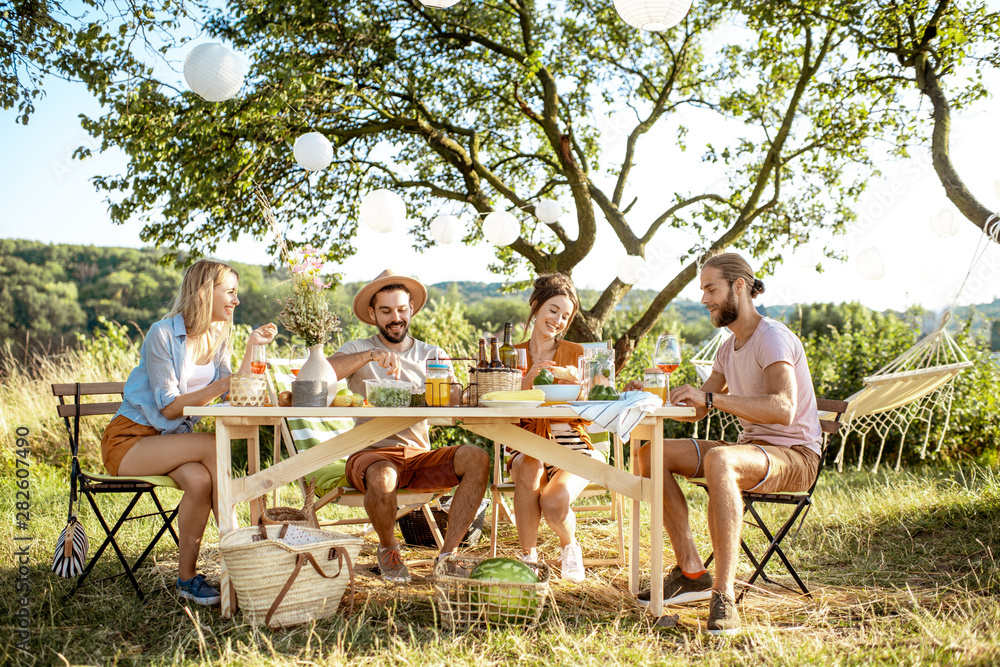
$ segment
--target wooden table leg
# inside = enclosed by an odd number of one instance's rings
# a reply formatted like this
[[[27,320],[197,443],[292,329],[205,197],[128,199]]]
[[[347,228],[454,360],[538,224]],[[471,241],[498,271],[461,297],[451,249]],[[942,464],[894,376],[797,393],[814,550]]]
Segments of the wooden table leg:
[[[661,616],[663,612],[663,540],[664,534],[663,517],[664,483],[663,420],[658,418],[654,424],[651,445],[651,481],[652,485],[651,518],[651,600],[650,609],[653,615],[657,617]]]
[[[638,499],[632,499],[630,517],[629,574],[629,589],[632,595],[637,595],[639,591],[639,568],[641,528],[641,511],[642,501]],[[638,470],[638,451],[641,445],[641,440],[633,436],[630,440],[631,469],[635,474]]]
[[[231,442],[228,428],[223,419],[216,419],[217,495],[217,503],[216,510],[218,519],[220,542],[225,535],[235,529],[234,508],[231,499]],[[231,586],[225,559],[220,557],[220,578],[221,614],[223,618],[231,618],[236,610],[235,592]]]
[[[248,475],[252,475],[260,472],[260,447],[259,428],[255,427],[252,433],[247,433],[247,445]],[[250,510],[250,525],[255,526],[259,523],[260,517],[260,504],[255,498],[249,502]]]

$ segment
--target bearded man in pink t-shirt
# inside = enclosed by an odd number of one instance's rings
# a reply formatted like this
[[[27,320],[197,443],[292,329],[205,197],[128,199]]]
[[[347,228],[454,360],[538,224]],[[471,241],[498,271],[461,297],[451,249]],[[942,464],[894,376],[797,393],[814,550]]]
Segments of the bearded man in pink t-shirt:
[[[802,343],[785,325],[758,314],[752,300],[765,290],[744,258],[734,253],[722,253],[707,259],[701,273],[702,300],[715,327],[728,327],[734,335],[721,345],[711,375],[700,389],[687,384],[670,391],[671,404],[696,407],[696,415],[685,421],[699,421],[714,407],[737,417],[743,431],[736,443],[688,439],[664,441],[664,523],[678,561],[664,583],[664,603],[677,605],[710,598],[708,631],[714,634],[733,634],[741,629],[734,593],[735,566],[739,550],[743,508],[741,489],[765,493],[807,491],[814,482],[818,469],[821,434],[813,385]],[[715,556],[715,578],[706,570],[696,548],[688,520],[687,503],[674,474],[689,478],[704,477],[709,490],[708,523]],[[639,451],[640,474],[650,477],[650,453],[648,444]],[[639,601],[649,603],[649,590],[639,593]]]

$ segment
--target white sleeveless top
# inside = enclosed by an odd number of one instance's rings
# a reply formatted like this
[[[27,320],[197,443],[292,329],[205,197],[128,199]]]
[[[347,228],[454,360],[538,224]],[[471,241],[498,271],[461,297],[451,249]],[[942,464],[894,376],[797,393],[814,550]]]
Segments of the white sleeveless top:
[[[206,364],[196,364],[188,360],[185,361],[187,380],[187,392],[191,392],[199,390],[211,383],[215,375],[216,368],[214,363],[210,362]]]

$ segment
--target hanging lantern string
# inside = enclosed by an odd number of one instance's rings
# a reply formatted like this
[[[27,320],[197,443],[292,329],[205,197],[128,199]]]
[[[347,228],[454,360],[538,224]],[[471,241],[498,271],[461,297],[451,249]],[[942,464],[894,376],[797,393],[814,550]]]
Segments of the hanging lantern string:
[[[960,287],[955,296],[945,315],[946,322],[975,267],[985,253],[989,246],[988,244],[990,240],[1000,244],[1000,212],[991,215],[986,221],[983,228],[985,239],[980,238],[973,254],[973,259]]]

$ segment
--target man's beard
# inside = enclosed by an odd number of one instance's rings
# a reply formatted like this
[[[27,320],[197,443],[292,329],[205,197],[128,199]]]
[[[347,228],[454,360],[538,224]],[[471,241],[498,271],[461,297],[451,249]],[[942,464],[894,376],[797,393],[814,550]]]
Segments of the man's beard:
[[[712,314],[711,318],[713,325],[717,328],[726,327],[735,322],[738,317],[738,303],[734,291],[730,287],[728,299],[719,306],[716,312]]]
[[[389,322],[386,326],[379,325],[379,332],[388,342],[395,344],[401,343],[406,338],[408,331],[408,322],[401,321]],[[403,326],[401,330],[398,334],[392,334],[388,331],[388,327],[401,323]]]

